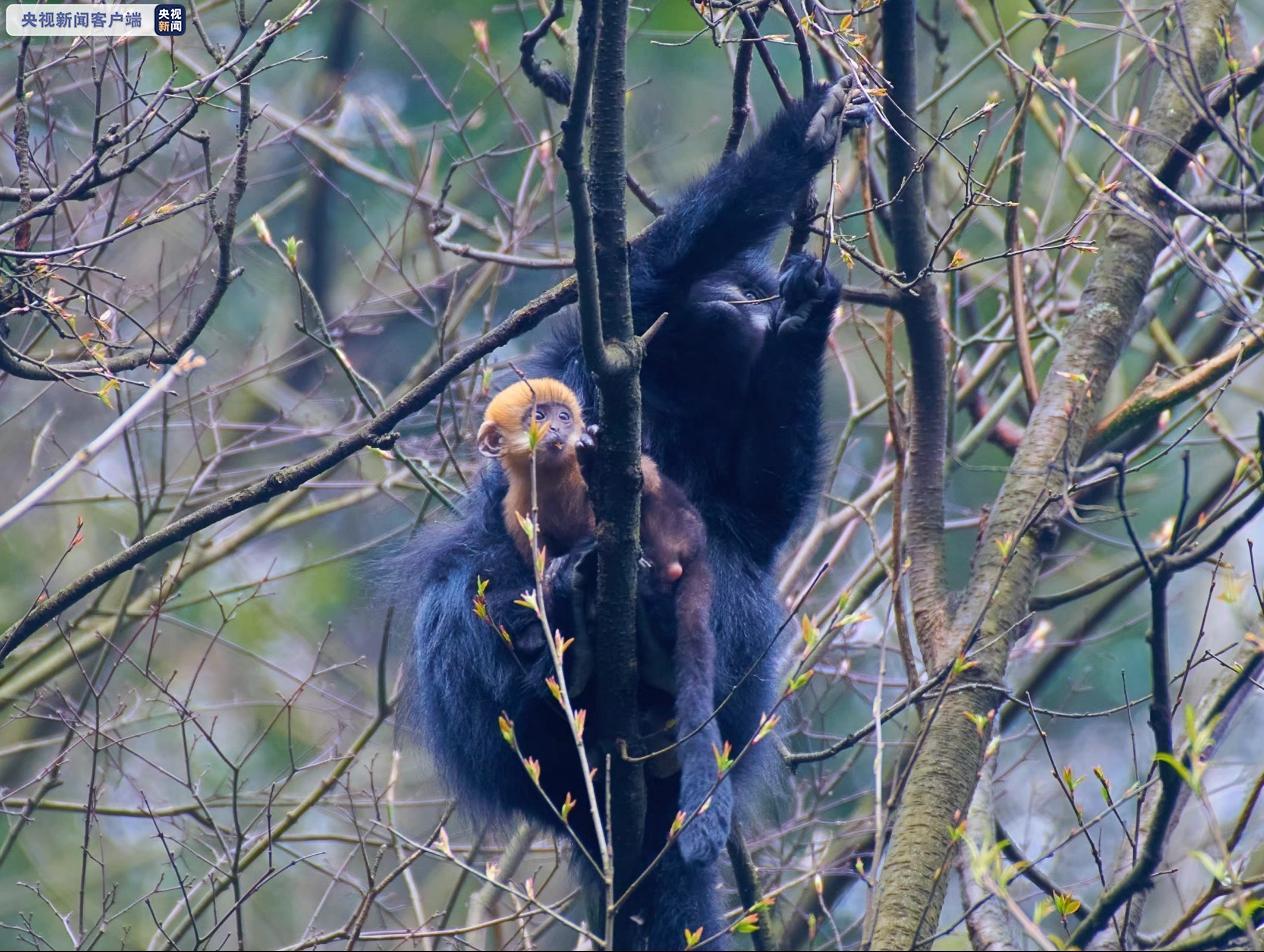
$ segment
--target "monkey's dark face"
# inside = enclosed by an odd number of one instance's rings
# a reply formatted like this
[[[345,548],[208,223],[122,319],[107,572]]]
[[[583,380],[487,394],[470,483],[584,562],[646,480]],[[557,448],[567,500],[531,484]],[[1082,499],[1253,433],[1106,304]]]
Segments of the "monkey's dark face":
[[[693,282],[648,349],[643,381],[650,380],[643,394],[648,404],[673,415],[710,418],[732,414],[746,400],[749,378],[773,326],[780,301],[774,276],[767,264],[742,263],[738,266],[718,270]]]
[[[724,319],[735,327],[748,329],[752,340],[759,339],[771,325],[778,301],[776,286],[757,270],[745,268],[733,268],[720,271],[699,280],[690,289],[688,300],[690,308],[711,316]]]

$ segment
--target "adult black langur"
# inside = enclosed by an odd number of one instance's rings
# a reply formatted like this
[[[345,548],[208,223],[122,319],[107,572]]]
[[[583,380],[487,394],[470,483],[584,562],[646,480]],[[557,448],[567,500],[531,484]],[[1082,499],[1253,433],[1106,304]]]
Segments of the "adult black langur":
[[[684,192],[630,247],[632,311],[639,334],[665,312],[669,315],[649,347],[641,370],[645,451],[703,515],[715,597],[710,618],[716,643],[714,699],[721,733],[739,751],[754,736],[777,694],[777,652],[768,650],[785,618],[774,591],[773,562],[819,487],[821,363],[840,286],[820,260],[792,255],[778,275],[769,261],[771,241],[787,223],[800,195],[830,158],[842,132],[871,118],[871,106],[845,81],[816,89],[781,112],[743,154],[728,155]],[[492,462],[467,497],[461,519],[429,528],[408,557],[407,570],[420,585],[411,663],[410,717],[462,805],[490,818],[524,817],[563,834],[562,826],[501,734],[497,718],[508,715],[522,753],[539,761],[540,786],[556,806],[585,790],[576,751],[545,682],[553,663],[535,614],[515,601],[535,583],[503,520],[506,475]],[[717,864],[689,863],[676,844],[632,895],[648,948],[681,948],[685,929],[703,928],[709,948],[725,948],[717,902]],[[596,388],[584,364],[577,313],[558,315],[556,336],[528,362],[531,376],[557,377],[574,391],[590,419],[596,417]],[[586,554],[582,549],[551,563],[544,595],[552,622],[573,617],[574,574]],[[646,862],[657,854],[675,817],[678,792],[650,789],[645,824]],[[740,812],[768,761],[760,744],[739,761],[732,774],[735,808]],[[488,580],[484,604],[511,636],[512,652],[471,609],[479,578]],[[570,832],[592,845],[592,828],[579,808],[570,813]],[[583,695],[585,675],[567,670],[572,696]]]

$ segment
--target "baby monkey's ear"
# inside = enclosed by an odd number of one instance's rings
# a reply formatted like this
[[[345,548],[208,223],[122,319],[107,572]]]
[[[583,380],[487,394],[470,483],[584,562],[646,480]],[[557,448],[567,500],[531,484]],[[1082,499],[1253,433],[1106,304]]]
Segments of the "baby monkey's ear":
[[[490,458],[500,458],[505,452],[503,433],[498,425],[489,419],[481,424],[477,437],[477,445],[480,453],[484,456]]]

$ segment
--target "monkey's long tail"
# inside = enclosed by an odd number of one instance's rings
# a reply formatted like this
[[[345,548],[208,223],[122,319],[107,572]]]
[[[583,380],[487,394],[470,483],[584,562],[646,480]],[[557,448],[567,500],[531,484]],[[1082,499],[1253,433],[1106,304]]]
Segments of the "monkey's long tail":
[[[679,850],[686,863],[710,867],[724,850],[730,831],[733,802],[731,781],[726,777],[717,781],[722,739],[715,717],[715,642],[710,626],[710,571],[702,558],[693,561],[678,584],[676,596],[677,631],[675,656],[677,737],[680,744],[681,773],[679,809],[685,813],[686,823],[679,837]]]

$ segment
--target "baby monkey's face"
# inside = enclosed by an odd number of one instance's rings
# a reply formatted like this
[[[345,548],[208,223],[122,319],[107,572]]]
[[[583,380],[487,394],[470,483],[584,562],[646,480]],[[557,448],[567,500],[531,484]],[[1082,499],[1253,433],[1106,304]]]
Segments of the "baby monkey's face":
[[[523,433],[535,435],[537,462],[545,465],[562,463],[568,460],[585,433],[582,419],[578,419],[566,404],[559,402],[541,402],[527,409],[522,419]]]

